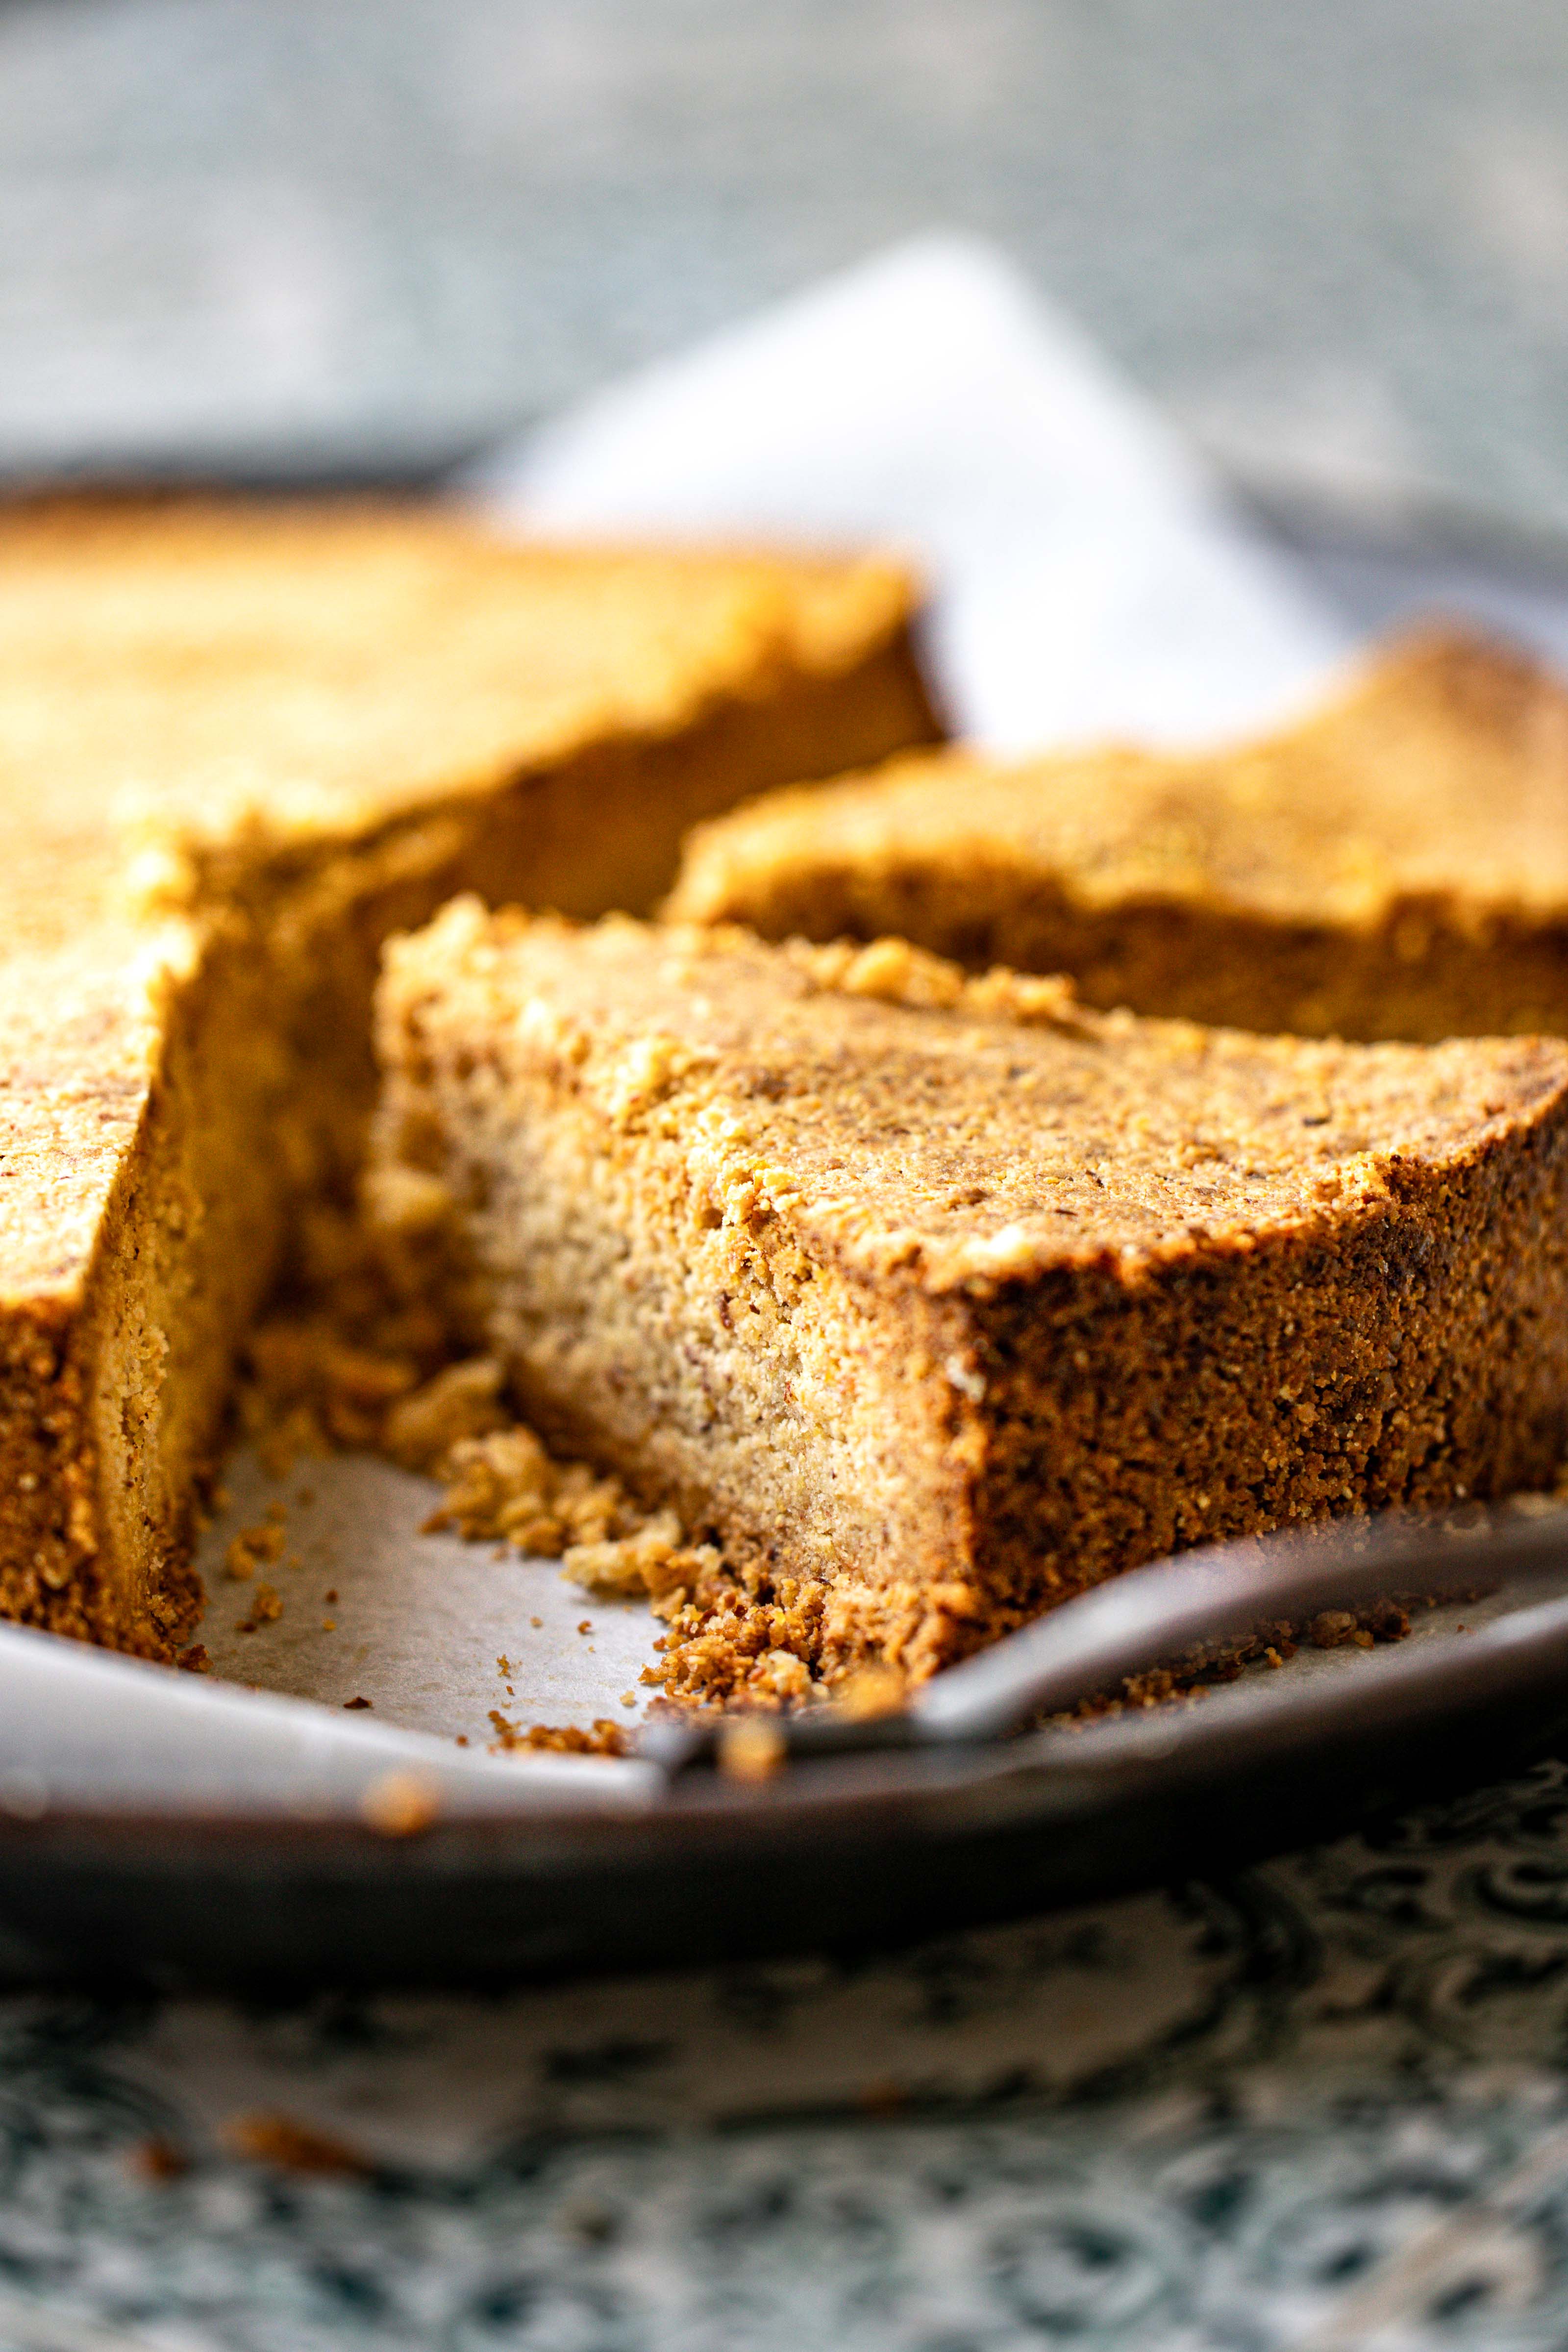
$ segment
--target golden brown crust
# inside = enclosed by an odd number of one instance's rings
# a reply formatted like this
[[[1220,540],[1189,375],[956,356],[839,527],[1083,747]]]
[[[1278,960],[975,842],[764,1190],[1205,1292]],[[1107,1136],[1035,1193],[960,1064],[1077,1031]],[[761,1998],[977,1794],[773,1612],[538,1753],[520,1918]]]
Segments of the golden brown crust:
[[[784,791],[695,832],[670,908],[683,919],[746,921],[767,937],[862,938],[895,929],[963,962],[1071,972],[1086,1002],[1260,1029],[1429,1041],[1448,1034],[1568,1033],[1568,693],[1535,663],[1452,632],[1415,638],[1383,654],[1337,702],[1272,739],[1210,756],[1158,758],[1120,747],[1007,766],[962,751],[905,761],[820,791]]]
[[[768,1624],[768,1643],[839,1674],[873,1654],[917,1675],[1088,1581],[1176,1547],[1346,1509],[1429,1503],[1550,1480],[1568,1433],[1568,1047],[1541,1039],[1370,1047],[1220,1033],[1076,1008],[1059,982],[965,975],[894,940],[863,950],[765,947],[738,931],[489,919],[470,900],[392,951],[382,994],[382,1151],[446,1185],[468,1262],[465,1315],[507,1364],[529,1419],[716,1535]]]
[[[521,544],[446,511],[376,504],[273,503],[245,508],[192,502],[150,509],[65,505],[0,515],[0,777],[26,789],[48,758],[50,827],[140,815],[173,851],[202,860],[360,836],[399,814],[479,792],[606,739],[656,737],[684,729],[716,700],[768,691],[787,672],[841,675],[902,635],[910,616],[910,582],[896,564]]]
[[[60,502],[0,511],[0,1486],[19,1502],[0,1538],[0,1613],[162,1653],[189,1627],[196,1594],[183,1560],[196,1483],[214,1434],[235,1342],[276,1266],[295,1207],[352,1160],[371,1095],[368,1003],[379,940],[464,887],[595,909],[665,887],[681,825],[748,790],[935,732],[909,649],[910,583],[886,563],[521,548],[449,514],[391,506],[188,503]]]

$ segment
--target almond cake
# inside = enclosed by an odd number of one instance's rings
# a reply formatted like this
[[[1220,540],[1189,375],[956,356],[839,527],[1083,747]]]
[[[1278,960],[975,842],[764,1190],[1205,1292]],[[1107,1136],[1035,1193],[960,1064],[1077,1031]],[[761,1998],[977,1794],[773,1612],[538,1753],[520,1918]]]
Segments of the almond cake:
[[[1451,1034],[1568,1034],[1568,691],[1535,662],[1469,635],[1431,634],[1384,651],[1342,697],[1271,739],[1208,756],[1162,757],[1119,747],[1006,764],[962,749],[916,756],[821,789],[783,790],[695,830],[669,909],[677,919],[745,923],[769,939],[904,936],[975,969],[995,962],[1071,975],[1084,1003],[1272,1032],[1430,1042]]]
[[[528,1423],[717,1542],[768,1640],[830,1681],[873,1660],[915,1679],[1100,1578],[1178,1549],[1335,1513],[1489,1496],[1552,1480],[1568,1436],[1568,1044],[1536,1038],[1371,1045],[1269,1036],[1084,1008],[1065,982],[963,972],[904,943],[767,946],[740,929],[490,914],[471,896],[389,949],[377,1023],[386,1087],[377,1123],[373,1184],[444,1209],[449,1297],[464,1339],[502,1360]]]

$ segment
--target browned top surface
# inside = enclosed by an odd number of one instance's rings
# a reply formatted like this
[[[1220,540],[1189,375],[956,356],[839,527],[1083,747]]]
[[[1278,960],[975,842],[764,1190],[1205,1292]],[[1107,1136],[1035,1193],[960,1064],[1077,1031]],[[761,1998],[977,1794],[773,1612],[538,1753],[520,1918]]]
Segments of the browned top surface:
[[[1151,898],[1199,899],[1281,919],[1374,924],[1399,901],[1434,894],[1464,908],[1501,908],[1568,917],[1568,691],[1531,662],[1470,637],[1434,634],[1389,649],[1335,702],[1301,725],[1261,742],[1200,757],[1155,757],[1123,748],[1005,766],[958,751],[907,759],[824,790],[784,790],[697,831],[671,910],[701,920],[745,908],[777,871],[936,867],[961,891],[967,870],[1040,879],[1090,907]]]
[[[632,1138],[644,1127],[682,1143],[695,1176],[728,1216],[773,1210],[867,1273],[904,1269],[932,1288],[978,1286],[1060,1264],[1109,1259],[1128,1275],[1163,1257],[1246,1247],[1251,1235],[1354,1216],[1362,1203],[1464,1163],[1563,1108],[1568,1094],[1568,1044],[1543,1040],[1465,1041],[1427,1047],[1270,1038],[1077,1009],[1064,983],[996,974],[976,982],[895,940],[852,949],[768,948],[737,929],[651,929],[619,918],[582,930],[553,919],[491,919],[465,899],[395,952],[387,992],[390,1014],[415,1005],[435,1047],[476,1051],[506,1070],[543,1066]]]
[[[908,614],[910,584],[896,567],[871,561],[814,563],[757,556],[569,551],[516,545],[435,509],[348,505],[229,507],[53,507],[0,515],[0,889],[9,877],[11,847],[96,837],[107,822],[148,827],[197,851],[271,847],[358,835],[398,814],[497,782],[605,735],[671,730],[716,696],[764,688],[786,660],[830,669],[854,664]]]
[[[437,512],[382,507],[64,505],[0,512],[0,1296],[57,1289],[79,1273],[115,1164],[134,1129],[157,1037],[161,975],[191,950],[184,921],[152,916],[148,890],[167,908],[193,907],[264,858],[362,838],[404,813],[490,786],[596,739],[677,729],[714,697],[763,690],[785,660],[829,670],[852,665],[897,628],[909,609],[908,581],[882,563],[520,548]]]

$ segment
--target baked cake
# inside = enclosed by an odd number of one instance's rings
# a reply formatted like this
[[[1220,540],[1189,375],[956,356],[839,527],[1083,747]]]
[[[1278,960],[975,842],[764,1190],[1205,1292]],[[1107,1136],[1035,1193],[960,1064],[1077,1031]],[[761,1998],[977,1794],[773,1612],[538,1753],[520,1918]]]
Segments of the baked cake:
[[[868,938],[894,930],[976,969],[997,962],[1071,974],[1085,1003],[1273,1032],[1431,1041],[1452,1034],[1568,1033],[1568,692],[1531,661],[1466,635],[1431,635],[1385,651],[1343,698],[1287,733],[1212,757],[1157,757],[1119,748],[1005,766],[961,750],[909,759],[820,791],[783,791],[695,831],[670,908],[679,919],[742,921],[769,938]]]
[[[465,887],[581,912],[648,903],[668,884],[682,826],[759,785],[876,757],[936,732],[909,650],[910,583],[883,563],[525,550],[428,511],[201,505],[19,507],[0,517],[0,1615],[161,1656],[182,1642],[198,1602],[186,1547],[197,1475],[215,1436],[235,1343],[277,1265],[295,1206],[354,1164],[373,1089],[368,1009],[379,940]]]
[[[1066,983],[998,972],[976,980],[904,944],[768,947],[741,930],[489,915],[470,897],[389,950],[377,1020],[385,1081],[372,1189],[445,1209],[455,1256],[448,1278],[466,1337],[503,1360],[528,1422],[719,1542],[768,1639],[831,1678],[873,1658],[916,1677],[1098,1579],[1182,1547],[1379,1505],[1436,1506],[1551,1481],[1568,1437],[1568,1044],[1531,1039],[1369,1046],[1256,1035],[1082,1009]]]

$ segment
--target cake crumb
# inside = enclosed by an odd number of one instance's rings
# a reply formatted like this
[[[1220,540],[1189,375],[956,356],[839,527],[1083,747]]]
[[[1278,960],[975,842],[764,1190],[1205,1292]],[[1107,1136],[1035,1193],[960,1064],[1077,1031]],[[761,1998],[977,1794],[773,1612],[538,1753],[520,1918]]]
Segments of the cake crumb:
[[[281,1596],[268,1584],[263,1582],[258,1584],[253,1596],[249,1614],[235,1629],[242,1633],[254,1633],[265,1624],[277,1622],[283,1614],[284,1605]]]
[[[1286,1621],[1256,1628],[1252,1635],[1192,1653],[1186,1660],[1125,1678],[1115,1689],[1091,1696],[1069,1711],[1047,1718],[1059,1725],[1084,1724],[1135,1707],[1145,1709],[1168,1703],[1196,1704],[1216,1688],[1237,1681],[1250,1665],[1279,1669],[1294,1658],[1301,1643],[1311,1641],[1315,1647],[1367,1647],[1405,1639],[1410,1633],[1413,1601],[1385,1599],[1349,1612],[1327,1612],[1301,1625]],[[1318,1637],[1320,1624],[1329,1639]]]
[[[1354,1640],[1358,1629],[1355,1618],[1351,1612],[1341,1611],[1324,1611],[1312,1620],[1308,1628],[1309,1638],[1318,1650],[1326,1650],[1345,1645]]]
[[[210,1672],[212,1664],[209,1651],[204,1644],[198,1643],[192,1644],[179,1654],[175,1664],[181,1670],[192,1673],[205,1674]]]
[[[571,1546],[599,1542],[624,1529],[632,1517],[620,1481],[599,1475],[582,1462],[556,1462],[535,1432],[518,1422],[482,1435],[457,1441],[443,1458],[438,1474],[446,1486],[442,1503],[425,1523],[426,1531],[438,1532],[453,1527],[467,1540],[502,1540],[528,1554],[557,1559]]]
[[[336,2137],[277,2113],[260,2113],[237,2116],[224,2126],[220,2136],[225,2147],[235,2155],[301,2174],[369,2178],[375,2168],[370,2160]]]
[[[144,2179],[163,2185],[182,2178],[191,2170],[191,2160],[187,2151],[165,2137],[153,2136],[136,2144],[130,2151],[129,2159],[132,2169]]]
[[[906,1692],[904,1679],[894,1667],[869,1664],[853,1672],[833,1689],[833,1701],[836,1711],[852,1720],[870,1719],[897,1712],[903,1706]]]
[[[361,1696],[358,1696],[344,1703],[344,1711],[359,1711],[371,1709],[373,1703]]]
[[[409,1336],[387,1304],[385,1285],[373,1272],[370,1242],[358,1234],[345,1234],[336,1243],[342,1263],[315,1268],[324,1304],[274,1317],[249,1336],[238,1401],[241,1422],[267,1469],[277,1478],[287,1475],[299,1453],[324,1454],[336,1446],[376,1447],[392,1406],[419,1388],[423,1368],[417,1342],[434,1345],[424,1330],[414,1328],[412,1346],[395,1344]],[[318,1235],[329,1231],[328,1220],[313,1220]]]
[[[395,1838],[412,1837],[430,1829],[440,1814],[440,1791],[425,1776],[406,1770],[392,1770],[372,1782],[361,1800],[361,1811],[367,1823],[382,1835]]]
[[[642,1527],[619,1537],[570,1547],[563,1556],[563,1574],[597,1597],[625,1599],[645,1597],[654,1600],[695,1586],[710,1569],[717,1566],[718,1554],[708,1547],[690,1547],[674,1514],[667,1510],[651,1516]]]
[[[277,1560],[284,1551],[286,1538],[281,1526],[267,1524],[242,1531],[232,1539],[225,1553],[225,1568],[231,1579],[244,1581],[253,1576],[259,1566]]]
[[[503,1369],[495,1360],[480,1356],[448,1365],[413,1392],[395,1400],[386,1416],[382,1434],[384,1448],[402,1467],[426,1473],[438,1470],[456,1444],[505,1430],[510,1418],[500,1400]]]
[[[783,1766],[786,1752],[783,1736],[777,1723],[765,1716],[740,1716],[720,1728],[717,1754],[718,1769],[728,1778],[748,1784],[758,1784],[774,1777]]]
[[[491,1709],[487,1717],[497,1736],[491,1745],[491,1753],[554,1752],[622,1758],[630,1752],[626,1734],[621,1726],[608,1718],[596,1719],[588,1731],[575,1726],[555,1727],[537,1724],[525,1729],[507,1719],[498,1710]]]

